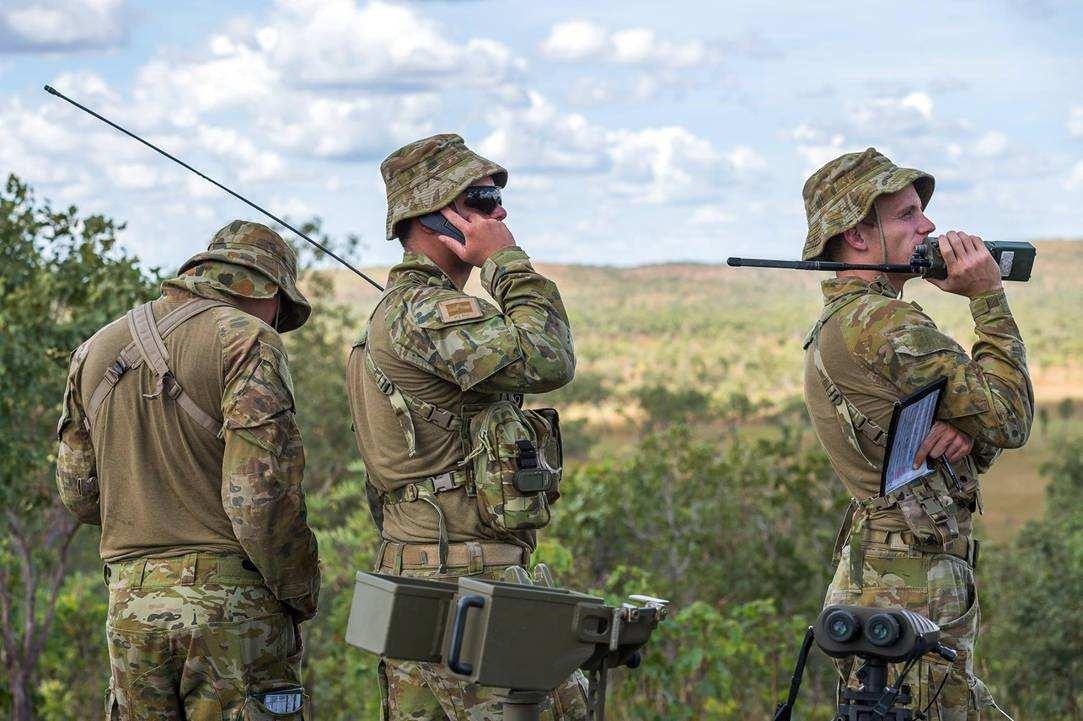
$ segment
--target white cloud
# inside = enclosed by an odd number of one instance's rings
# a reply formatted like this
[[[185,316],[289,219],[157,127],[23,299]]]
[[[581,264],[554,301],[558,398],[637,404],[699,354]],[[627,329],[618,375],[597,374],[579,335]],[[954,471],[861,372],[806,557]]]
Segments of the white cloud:
[[[725,157],[735,171],[740,172],[758,172],[766,169],[767,165],[765,160],[761,155],[751,148],[746,146],[737,146],[726,153]]]
[[[1083,105],[1073,107],[1070,111],[1067,127],[1070,136],[1083,138]]]
[[[720,183],[720,155],[709,141],[695,135],[681,125],[657,128],[647,128],[639,131],[619,130],[608,133],[609,154],[613,164],[613,187],[617,191],[647,203],[679,203],[710,197],[717,193]]]
[[[105,169],[111,181],[116,184],[119,188],[127,190],[145,190],[155,187],[161,180],[161,174],[158,168],[153,168],[144,163],[116,163],[107,165]]]
[[[414,8],[375,0],[361,7],[352,0],[337,0],[290,2],[280,0],[273,21],[255,33],[268,55],[268,60],[291,84],[336,87],[373,87],[393,91],[437,88],[450,81],[481,86],[498,85],[524,66],[504,44],[492,40],[474,38],[462,44],[448,40],[440,25],[422,15]]]
[[[977,156],[986,158],[999,156],[1003,154],[1007,146],[1007,137],[1004,133],[997,131],[989,131],[985,133],[975,142],[973,151]]]
[[[117,46],[125,40],[127,14],[124,0],[52,0],[47,2],[12,3],[13,7],[0,10],[0,51],[38,51],[59,52]]]
[[[320,158],[353,160],[380,158],[390,149],[435,132],[432,120],[438,116],[439,100],[435,94],[377,97],[365,97],[349,100],[320,97],[299,105],[282,105],[262,116],[259,121],[271,142],[281,147]]]
[[[1063,184],[1064,188],[1071,191],[1083,188],[1083,160],[1080,160],[1071,168]]]
[[[602,27],[585,20],[573,20],[558,23],[551,29],[550,34],[541,44],[539,48],[542,55],[553,60],[566,61],[578,61],[600,56],[608,50],[610,41],[606,32]]]
[[[644,27],[627,28],[610,33],[603,27],[586,20],[573,20],[555,24],[538,49],[542,56],[554,61],[575,62],[591,60],[627,65],[649,66],[655,70],[671,70],[719,64],[725,57],[720,44],[693,38],[680,41],[671,41],[659,39],[653,29]]]
[[[734,213],[723,210],[713,205],[705,205],[696,208],[693,212],[688,221],[691,225],[700,226],[707,226],[726,225],[731,224],[737,221],[737,217]]]
[[[526,106],[498,108],[488,114],[487,119],[495,129],[478,144],[479,152],[508,167],[534,172],[586,171],[594,172],[604,169],[607,163],[605,152],[606,142],[604,129],[588,122],[582,115],[574,113],[562,113],[547,99],[539,93],[530,91]]]

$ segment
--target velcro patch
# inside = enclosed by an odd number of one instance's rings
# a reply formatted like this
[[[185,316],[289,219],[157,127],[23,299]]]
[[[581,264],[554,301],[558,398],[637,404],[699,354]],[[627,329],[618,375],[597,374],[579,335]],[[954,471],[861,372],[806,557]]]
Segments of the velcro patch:
[[[461,321],[482,317],[483,313],[476,298],[455,298],[437,302],[436,307],[441,320],[446,323]]]

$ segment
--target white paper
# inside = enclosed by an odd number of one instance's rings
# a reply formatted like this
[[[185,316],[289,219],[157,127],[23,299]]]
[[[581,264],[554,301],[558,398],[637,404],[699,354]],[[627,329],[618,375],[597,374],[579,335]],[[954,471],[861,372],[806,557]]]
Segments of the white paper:
[[[924,476],[932,471],[927,461],[917,469],[913,469],[913,460],[932,426],[940,390],[929,394],[900,410],[892,446],[890,450],[883,494],[889,494],[913,480]]]

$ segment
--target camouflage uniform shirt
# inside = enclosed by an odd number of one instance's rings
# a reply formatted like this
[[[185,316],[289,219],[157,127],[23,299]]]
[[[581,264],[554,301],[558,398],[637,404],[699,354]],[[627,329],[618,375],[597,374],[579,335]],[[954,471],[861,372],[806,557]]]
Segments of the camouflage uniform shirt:
[[[944,376],[949,381],[937,416],[968,434],[975,441],[971,459],[979,472],[985,471],[1003,448],[1017,448],[1027,441],[1034,411],[1033,393],[1026,363],[1025,347],[1003,291],[983,293],[969,301],[978,339],[969,357],[959,344],[940,331],[917,304],[896,299],[894,289],[881,277],[872,282],[846,276],[823,281],[825,304],[851,299],[825,322],[819,333],[819,346],[828,376],[846,398],[881,428],[887,430],[894,401]],[[815,429],[835,471],[853,497],[862,500],[878,495],[884,449],[858,433],[861,450],[875,468],[850,444],[822,384],[810,344],[805,357],[805,395]],[[871,513],[870,526],[892,532],[908,528],[898,508],[892,508]],[[969,532],[969,518],[959,518],[961,526]]]
[[[357,441],[366,466],[369,484],[381,494],[456,468],[467,453],[461,433],[449,431],[419,417],[414,420],[416,452],[412,455],[391,405],[365,364],[366,347],[377,367],[404,392],[458,416],[465,406],[489,404],[503,393],[542,393],[569,383],[574,371],[574,356],[567,314],[555,284],[534,270],[525,252],[516,246],[496,251],[481,267],[481,282],[501,308],[459,291],[435,263],[424,255],[408,252],[390,274],[386,290],[349,360],[347,379]],[[383,537],[401,542],[432,542],[438,539],[437,516],[426,503],[404,503],[384,507]],[[436,495],[447,522],[448,539],[453,542],[496,537],[480,522],[475,499],[458,490]],[[534,532],[519,532],[522,540],[533,547]]]
[[[272,592],[302,619],[314,615],[319,581],[316,539],[307,525],[302,481],[304,462],[303,444],[295,420],[292,382],[280,336],[265,323],[233,306],[233,299],[199,276],[184,276],[165,282],[163,296],[151,306],[156,319],[197,295],[230,303],[195,316],[165,340],[173,372],[196,404],[224,420],[220,438],[203,429],[165,397],[140,397],[153,390],[152,374],[145,364],[124,375],[100,408],[91,432],[83,404],[131,336],[123,318],[107,326],[73,355],[58,434],[57,484],[64,504],[81,522],[102,525],[101,554],[107,563],[147,557],[163,558],[201,551],[243,555],[252,561]]]

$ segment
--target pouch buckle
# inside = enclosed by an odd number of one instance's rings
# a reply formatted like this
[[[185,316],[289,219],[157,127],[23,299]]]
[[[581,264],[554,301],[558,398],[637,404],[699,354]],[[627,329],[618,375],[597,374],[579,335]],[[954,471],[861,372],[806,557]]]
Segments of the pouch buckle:
[[[438,493],[453,490],[456,486],[451,472],[450,471],[431,477],[431,480],[433,484],[434,492]]]

